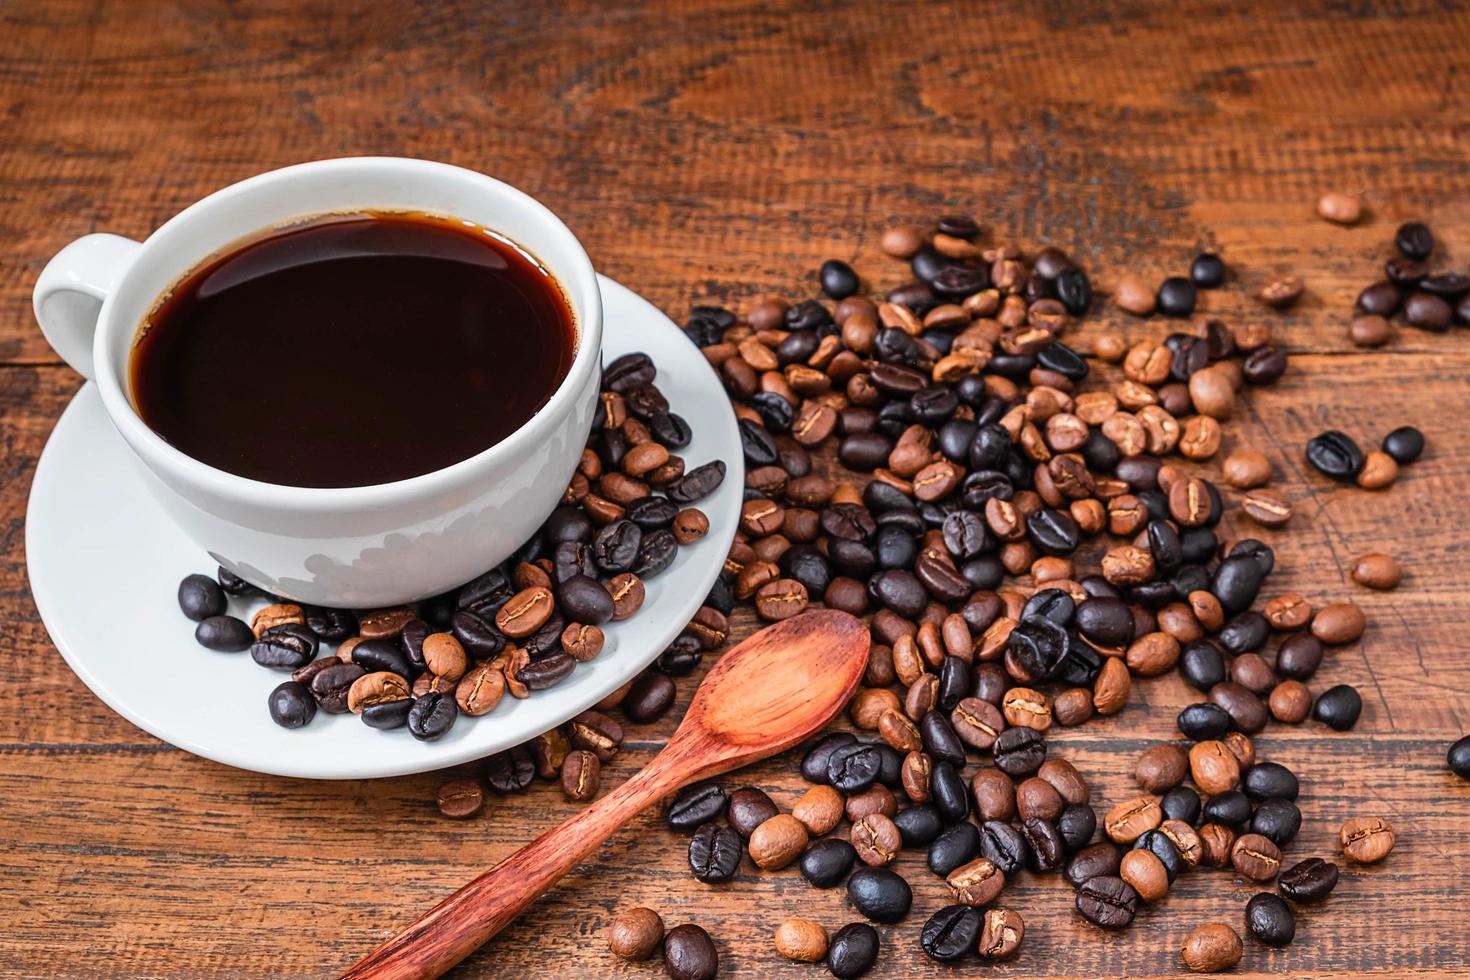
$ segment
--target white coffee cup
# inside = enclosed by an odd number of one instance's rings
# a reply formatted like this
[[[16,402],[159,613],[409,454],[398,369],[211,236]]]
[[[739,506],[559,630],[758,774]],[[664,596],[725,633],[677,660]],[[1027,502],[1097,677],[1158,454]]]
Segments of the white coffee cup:
[[[90,234],[64,247],[43,270],[34,292],[34,312],[49,343],[71,366],[96,383],[106,412],[137,460],[143,478],[168,515],[201,547],[201,566],[211,559],[263,590],[305,603],[354,608],[397,604],[445,592],[501,562],[533,534],[557,504],[575,469],[592,423],[599,391],[603,308],[596,276],[582,245],[553,213],[525,193],[487,176],[445,164],[411,159],[362,157],[317,161],[265,173],[220,190],[186,209],[140,243],[109,234]],[[561,284],[573,314],[577,348],[568,374],[544,407],[508,438],[466,460],[422,476],[382,485],[347,488],[301,488],[263,483],[207,466],[172,447],[142,421],[128,392],[129,360],[136,332],[161,295],[209,257],[257,233],[311,215],[363,209],[421,211],[465,219],[500,233],[537,258]]]

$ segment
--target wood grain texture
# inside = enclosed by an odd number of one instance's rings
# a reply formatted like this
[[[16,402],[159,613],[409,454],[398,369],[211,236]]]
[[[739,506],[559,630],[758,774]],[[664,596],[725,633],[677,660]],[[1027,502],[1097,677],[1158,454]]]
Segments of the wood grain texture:
[[[96,229],[140,237],[202,194],[272,166],[341,154],[388,153],[436,158],[488,171],[540,196],[567,220],[597,264],[681,320],[691,302],[711,298],[743,306],[762,293],[809,296],[820,260],[842,256],[878,286],[902,276],[875,248],[882,227],[954,209],[975,212],[997,238],[1062,245],[1088,266],[1102,292],[1124,272],[1179,273],[1202,244],[1219,248],[1240,279],[1201,310],[1233,320],[1264,316],[1244,292],[1276,271],[1295,270],[1309,283],[1304,302],[1272,323],[1297,356],[1280,386],[1253,395],[1231,439],[1267,450],[1299,512],[1287,531],[1270,533],[1282,567],[1269,586],[1321,599],[1351,593],[1371,614],[1364,641],[1332,654],[1313,686],[1351,681],[1365,693],[1364,719],[1351,735],[1271,727],[1260,751],[1302,773],[1305,828],[1288,855],[1330,854],[1339,821],[1363,807],[1394,822],[1401,843],[1384,866],[1350,870],[1327,906],[1305,913],[1294,946],[1277,952],[1250,943],[1238,975],[1437,976],[1470,966],[1462,883],[1470,867],[1470,788],[1443,771],[1445,743],[1470,727],[1464,648],[1470,632],[1470,570],[1466,554],[1470,332],[1402,334],[1383,352],[1359,353],[1343,337],[1352,298],[1387,256],[1393,227],[1409,216],[1430,220],[1456,269],[1470,257],[1469,15],[1459,3],[860,3],[730,0],[345,5],[327,0],[219,3],[0,1],[0,606],[11,655],[0,688],[0,974],[15,976],[317,977],[346,967],[403,923],[577,808],[550,786],[494,802],[473,822],[444,821],[432,807],[436,776],[318,784],[241,773],[193,758],[142,735],[95,701],[56,656],[28,598],[22,527],[31,474],[50,427],[79,382],[51,353],[32,323],[28,293],[45,260],[70,239]],[[606,954],[601,934],[616,909],[639,903],[708,927],[732,976],[812,977],[816,968],[781,963],[769,943],[780,918],[801,913],[836,927],[856,917],[841,895],[745,865],[734,883],[710,889],[688,875],[683,843],[650,812],[611,840],[459,972],[465,976],[657,976],[657,966],[623,967]],[[1029,926],[1022,957],[996,975],[1173,976],[1184,934],[1203,920],[1238,922],[1251,888],[1224,872],[1191,874],[1124,935],[1102,935],[1077,921],[1065,883],[1022,874],[1004,895]],[[1102,808],[1131,794],[1133,756],[1165,737],[1190,693],[1173,677],[1140,683],[1124,714],[1054,736],[1054,750],[1083,769]],[[1328,424],[1370,441],[1409,419],[1424,425],[1432,451],[1383,494],[1334,487],[1303,468],[1302,441]],[[952,975],[917,953],[921,918],[945,900],[944,889],[910,853],[898,865],[916,887],[915,915],[884,933],[880,976]],[[1391,550],[1407,567],[1398,591],[1371,595],[1348,582],[1347,562],[1365,550]],[[610,788],[644,765],[673,730],[678,713],[641,727],[603,773]],[[1361,227],[1335,228],[1311,214],[1323,189],[1361,191],[1370,211]],[[788,807],[802,791],[792,752],[740,775]],[[1169,328],[1103,309],[1080,335],[1108,326],[1155,339]]]

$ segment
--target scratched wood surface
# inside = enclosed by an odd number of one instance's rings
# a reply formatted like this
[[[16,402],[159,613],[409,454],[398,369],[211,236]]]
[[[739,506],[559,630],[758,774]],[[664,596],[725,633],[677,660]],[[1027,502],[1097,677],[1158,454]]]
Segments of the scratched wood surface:
[[[343,967],[474,874],[574,810],[553,787],[494,801],[481,819],[456,824],[435,813],[436,774],[372,782],[315,783],[258,776],[207,763],[151,739],[105,709],[66,668],[47,639],[28,595],[22,539],[29,480],[50,428],[80,381],[54,357],[32,324],[28,293],[45,260],[72,237],[100,229],[140,238],[199,195],[272,166],[342,154],[385,153],[437,158],[491,172],[535,193],[566,218],[599,266],[681,319],[692,301],[715,299],[740,308],[765,292],[807,297],[819,261],[842,256],[879,287],[902,276],[875,248],[885,225],[954,210],[976,213],[996,238],[1061,245],[1088,266],[1102,293],[1122,272],[1179,273],[1202,244],[1218,248],[1239,275],[1202,306],[1230,320],[1265,316],[1243,293],[1278,270],[1301,273],[1310,291],[1294,312],[1270,320],[1296,356],[1282,384],[1252,396],[1230,439],[1267,450],[1299,511],[1287,531],[1266,534],[1279,551],[1270,592],[1296,588],[1314,600],[1351,594],[1372,617],[1364,641],[1330,656],[1313,686],[1350,681],[1364,691],[1364,717],[1352,734],[1275,726],[1257,740],[1261,753],[1301,773],[1306,823],[1289,856],[1329,855],[1339,821],[1357,811],[1388,817],[1401,839],[1386,865],[1348,871],[1331,901],[1302,915],[1296,944],[1279,952],[1249,942],[1240,972],[1340,977],[1455,974],[1470,965],[1462,882],[1470,872],[1470,788],[1443,770],[1444,747],[1469,727],[1470,566],[1464,549],[1470,455],[1461,431],[1470,401],[1470,330],[1435,336],[1406,330],[1384,351],[1356,352],[1343,338],[1352,298],[1386,256],[1393,227],[1410,216],[1430,220],[1456,270],[1470,257],[1470,16],[1456,3],[952,3],[900,5],[774,2],[350,5],[327,1],[222,4],[0,0],[0,608],[9,655],[0,686],[0,967],[4,976],[321,976]],[[657,965],[620,966],[604,951],[601,932],[616,909],[640,903],[709,928],[730,974],[812,977],[818,968],[780,963],[769,939],[781,917],[805,914],[834,928],[855,918],[840,893],[810,890],[793,871],[763,875],[747,863],[734,883],[706,888],[686,872],[683,843],[651,813],[618,836],[460,973],[465,976],[659,976]],[[1203,920],[1239,921],[1252,887],[1224,871],[1188,874],[1126,934],[1104,936],[1077,920],[1062,880],[1021,875],[1004,896],[1029,926],[1021,958],[988,971],[1002,976],[1176,974],[1182,936]],[[1100,809],[1131,794],[1132,758],[1170,733],[1189,691],[1174,677],[1141,683],[1123,715],[1053,736],[1053,749],[1088,774]],[[1330,425],[1370,442],[1408,420],[1424,427],[1432,449],[1385,494],[1338,488],[1303,469],[1303,440]],[[884,933],[878,976],[948,975],[918,953],[918,928],[945,892],[912,853],[899,863],[916,888],[914,915]],[[1376,548],[1398,554],[1408,572],[1397,592],[1369,595],[1345,576],[1351,557]],[[677,716],[635,728],[605,777],[616,783],[648,761]],[[1362,192],[1370,215],[1352,230],[1315,220],[1311,203],[1324,188]],[[787,806],[802,792],[791,753],[741,775]],[[1103,303],[1081,337],[1107,325],[1157,339],[1168,326],[1124,318]]]

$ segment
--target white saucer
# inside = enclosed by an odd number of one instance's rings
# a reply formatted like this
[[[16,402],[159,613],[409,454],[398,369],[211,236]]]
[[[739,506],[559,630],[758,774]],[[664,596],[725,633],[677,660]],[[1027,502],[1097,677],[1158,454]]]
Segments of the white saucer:
[[[387,732],[369,729],[356,716],[319,713],[305,729],[287,730],[273,723],[267,711],[267,694],[289,675],[255,665],[248,653],[215,653],[198,646],[175,598],[179,579],[192,572],[214,573],[215,565],[171,524],[142,483],[123,441],[106,417],[94,384],[85,384],[60,418],[37,466],[27,513],[26,544],[29,577],[37,608],[56,646],[76,674],[98,697],[136,726],[186,751],[239,768],[293,777],[340,779],[390,776],[432,770],[474,760],[525,741],[583,711],[638,674],[673,640],[701,604],[718,574],[737,526],[743,487],[742,453],[735,420],[717,377],[698,349],[654,306],[616,281],[599,276],[605,311],[604,359],[641,349],[656,361],[658,386],[693,429],[693,442],[680,453],[692,467],[718,457],[728,466],[721,488],[698,504],[711,520],[707,537],[682,549],[669,569],[647,581],[646,603],[634,618],[606,626],[607,646],[596,660],[578,665],[566,682],[520,701],[507,695],[493,712],[478,718],[461,717],[443,740],[419,743],[403,729]],[[265,601],[232,600],[231,614],[246,616]]]

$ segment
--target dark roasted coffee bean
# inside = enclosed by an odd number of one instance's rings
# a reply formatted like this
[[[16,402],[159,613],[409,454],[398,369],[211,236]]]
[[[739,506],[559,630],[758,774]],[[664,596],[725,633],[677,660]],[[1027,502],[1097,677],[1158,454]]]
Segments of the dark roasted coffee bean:
[[[819,273],[819,283],[824,293],[834,299],[844,299],[856,293],[859,286],[858,276],[847,263],[837,259],[829,259],[822,264]]]
[[[672,677],[687,676],[695,670],[703,659],[703,649],[698,638],[686,633],[676,638],[654,662],[655,669]]]
[[[1079,888],[1087,881],[1099,876],[1116,876],[1120,870],[1121,853],[1118,847],[1110,842],[1104,841],[1084,848],[1071,858],[1064,871],[1064,877],[1073,888]]]
[[[869,593],[877,602],[906,619],[917,619],[928,603],[928,594],[920,580],[908,571],[893,569],[877,573],[869,582]]]
[[[1008,823],[996,820],[989,820],[982,825],[979,835],[979,852],[1009,877],[1025,866],[1029,856],[1029,847],[1026,837]],[[946,835],[972,825],[967,823],[954,826]],[[950,871],[977,856],[972,853],[969,858],[951,867]],[[939,872],[935,872],[947,877],[949,871]],[[931,870],[934,865],[931,852]]]
[[[678,507],[664,497],[651,496],[635,501],[626,508],[626,516],[646,532],[671,526],[679,513]]]
[[[1134,639],[1134,619],[1131,611],[1126,604],[1114,597],[1089,598],[1076,607],[1075,622],[1078,631],[1090,641],[1104,647],[1126,647]]]
[[[1061,511],[1045,508],[1026,518],[1026,531],[1029,538],[1043,554],[1055,556],[1069,555],[1077,549],[1081,539],[1081,531],[1075,520],[1069,515]]]
[[[928,865],[931,871],[940,877],[946,877],[957,868],[969,862],[979,855],[982,847],[981,832],[972,823],[965,821],[950,825],[928,846]]]
[[[1357,690],[1349,685],[1337,685],[1319,694],[1313,708],[1313,717],[1337,731],[1347,731],[1357,723],[1362,709],[1362,699]]]
[[[1082,269],[1074,267],[1062,272],[1056,279],[1057,296],[1070,315],[1077,317],[1083,316],[1089,309],[1092,299],[1092,290],[1089,278]],[[1085,374],[1085,362],[1083,368]]]
[[[248,582],[221,566],[217,570],[216,579],[220,587],[227,595],[239,597],[255,594],[258,590]]]
[[[407,717],[407,727],[414,738],[421,741],[434,741],[446,734],[453,725],[458,715],[458,708],[452,692],[432,692],[413,701]]]
[[[854,871],[848,880],[847,891],[848,900],[860,914],[873,921],[883,923],[892,923],[903,919],[908,913],[912,904],[912,891],[907,881],[895,872],[885,867],[864,867]]]
[[[913,806],[898,813],[893,819],[902,836],[904,847],[908,848],[927,847],[941,834],[945,826],[943,819],[935,807],[928,803],[920,805]]]
[[[285,728],[292,729],[304,727],[313,720],[318,706],[305,684],[295,680],[285,682],[273,689],[268,698],[268,705],[270,716],[275,723]]]
[[[642,542],[642,531],[634,522],[623,518],[606,526],[597,533],[592,544],[592,557],[603,572],[613,573],[632,570],[638,559],[640,546]]]
[[[202,647],[219,652],[239,652],[250,648],[255,639],[249,624],[235,617],[226,615],[213,615],[199,622],[195,629],[195,639]]]
[[[1308,632],[1303,632],[1290,637],[1282,643],[1278,651],[1277,670],[1282,677],[1301,681],[1309,679],[1315,672],[1323,659],[1324,649],[1320,641]]]
[[[1210,701],[1225,710],[1230,717],[1232,727],[1248,736],[1263,730],[1269,718],[1268,708],[1260,697],[1242,685],[1231,681],[1227,681],[1216,685],[1209,692]]]
[[[1189,278],[1175,276],[1167,278],[1161,284],[1158,290],[1156,301],[1158,311],[1167,317],[1186,317],[1193,313],[1196,301],[1196,288]]]
[[[1220,287],[1224,282],[1226,274],[1226,266],[1219,256],[1213,253],[1202,253],[1195,258],[1191,264],[1190,273],[1190,280],[1198,287],[1204,289],[1212,289]]]
[[[528,746],[520,745],[496,754],[488,758],[485,765],[485,778],[490,788],[501,794],[507,794],[523,792],[530,786],[536,774],[534,757]]]
[[[1008,641],[1007,657],[1014,660],[1024,675],[1016,678],[1024,683],[1042,682],[1053,677],[1060,667],[1068,651],[1069,639],[1065,628],[1045,618],[1038,618],[1021,622],[1011,631]]]
[[[934,765],[931,775],[930,791],[933,804],[939,813],[947,822],[952,823],[962,820],[969,814],[969,792],[958,768],[946,761],[940,761]]]
[[[877,745],[854,742],[836,747],[829,755],[827,763],[826,781],[840,792],[851,794],[861,792],[871,786],[876,779],[882,764],[882,757]]]
[[[1263,615],[1250,609],[1232,617],[1218,633],[1217,640],[1230,654],[1235,655],[1261,649],[1270,633],[1270,626]]]
[[[1068,805],[1062,812],[1057,822],[1057,829],[1068,853],[1078,851],[1090,843],[1097,829],[1097,818],[1094,810],[1086,803]]]
[[[673,928],[664,936],[664,964],[666,972],[672,980],[713,980],[719,973],[718,951],[707,932],[699,926],[686,923]]]
[[[1381,448],[1387,454],[1398,464],[1405,465],[1415,462],[1423,452],[1425,441],[1423,434],[1418,429],[1411,426],[1405,426],[1395,429],[1384,437]]]
[[[186,617],[197,622],[223,614],[227,607],[227,598],[219,584],[207,575],[195,574],[185,577],[180,583],[177,592],[177,597],[180,608]]]
[[[1218,738],[1226,733],[1230,726],[1230,716],[1224,708],[1208,702],[1200,702],[1188,706],[1179,713],[1177,720],[1177,728],[1187,738],[1198,741]]]
[[[675,699],[677,692],[675,684],[666,674],[655,671],[646,671],[635,680],[620,706],[625,716],[634,723],[645,724],[656,720],[665,714]]]
[[[832,322],[831,314],[823,304],[816,300],[808,300],[787,308],[784,317],[784,325],[789,330],[814,330]]]
[[[252,659],[259,665],[275,669],[295,670],[309,663],[315,658],[318,648],[318,640],[315,633],[302,624],[288,623],[268,628],[250,648]],[[409,676],[410,670],[394,671],[401,676]],[[376,641],[388,643],[392,641]]]
[[[879,935],[873,927],[865,923],[852,923],[842,927],[833,934],[826,957],[826,967],[837,978],[853,978],[862,976],[870,970],[877,961],[879,949]]]
[[[691,838],[688,850],[688,863],[696,879],[705,883],[720,883],[732,879],[738,869],[744,846],[740,835],[730,827],[711,821],[699,826]]]
[[[358,623],[356,615],[348,610],[309,606],[303,608],[306,619],[306,626],[322,640],[329,642],[339,642],[357,633]],[[423,626],[422,620],[413,620]]]
[[[1138,901],[1137,892],[1120,878],[1110,875],[1098,875],[1087,880],[1077,889],[1076,906],[1080,914],[1091,923],[1104,929],[1121,929],[1130,926],[1136,913]]]
[[[561,609],[576,622],[591,625],[600,625],[610,620],[613,614],[613,600],[605,587],[597,579],[581,575],[576,575],[561,582],[556,589],[556,598]]]
[[[1054,679],[1063,684],[1081,687],[1091,686],[1101,672],[1103,660],[1102,656],[1085,643],[1069,639],[1068,653]]]
[[[394,700],[378,702],[364,706],[360,714],[361,720],[370,727],[381,730],[390,730],[402,727],[407,723],[413,709],[419,702],[408,697]]]
[[[981,932],[982,914],[979,909],[963,904],[953,904],[940,909],[931,916],[921,931],[921,947],[930,958],[943,963],[957,962],[967,957],[976,946]]]
[[[1272,798],[1264,801],[1256,809],[1252,817],[1250,828],[1252,832],[1264,836],[1280,847],[1290,844],[1300,830],[1302,816],[1299,808],[1290,800],[1282,798]]]
[[[961,701],[968,696],[972,687],[972,680],[970,668],[962,658],[955,656],[946,656],[941,664],[937,706],[939,710],[947,714],[955,709]]]
[[[1192,825],[1198,824],[1202,805],[1199,794],[1187,786],[1178,786],[1165,793],[1160,802],[1160,808],[1166,820],[1177,820]]]
[[[1253,937],[1270,946],[1283,947],[1291,943],[1295,935],[1295,921],[1290,909],[1281,898],[1271,893],[1263,892],[1252,897],[1247,903],[1245,915],[1247,927]]]
[[[1357,444],[1346,434],[1336,430],[1330,430],[1312,438],[1307,444],[1306,454],[1309,462],[1321,473],[1335,480],[1348,481],[1354,479],[1363,468],[1364,456]]]
[[[692,429],[683,417],[671,412],[655,415],[649,422],[650,433],[659,444],[670,449],[679,449],[687,447],[692,440]]]
[[[766,793],[754,787],[747,786],[736,790],[729,795],[727,810],[727,819],[736,832],[748,839],[758,825],[780,812]]]
[[[1242,777],[1241,786],[1246,794],[1256,800],[1282,799],[1295,800],[1299,792],[1299,783],[1297,777],[1286,767],[1274,762],[1260,762],[1246,770]]]
[[[832,755],[838,748],[856,743],[858,738],[850,732],[834,732],[822,738],[809,749],[803,759],[801,766],[802,777],[808,781],[821,784],[829,784],[828,765]]]
[[[937,761],[948,761],[957,768],[963,768],[966,760],[964,746],[952,724],[942,711],[929,711],[920,719],[919,727],[925,751]]]
[[[1383,280],[1372,284],[1362,290],[1356,301],[1357,307],[1365,314],[1381,316],[1387,318],[1394,316],[1399,310],[1403,301],[1403,293],[1392,281]]]
[[[534,661],[516,671],[515,679],[531,690],[543,690],[554,686],[567,678],[576,666],[577,661],[566,652],[557,652]]]
[[[715,491],[723,481],[726,473],[726,467],[723,460],[714,460],[689,471],[683,476],[667,486],[665,492],[669,498],[680,504],[690,504],[702,499]]]
[[[1244,827],[1248,822],[1252,814],[1250,800],[1240,791],[1232,790],[1208,798],[1202,806],[1202,820],[1222,824],[1231,827]]]
[[[638,558],[633,570],[639,577],[646,579],[656,575],[667,569],[677,555],[678,549],[678,541],[673,532],[665,528],[660,528],[643,535],[638,554]]]
[[[1427,259],[1434,249],[1434,236],[1427,226],[1419,222],[1407,222],[1399,227],[1395,235],[1394,242],[1401,254],[1410,259],[1420,261]]]
[[[704,824],[719,818],[725,813],[727,801],[724,791],[716,784],[707,781],[690,785],[680,792],[671,803],[666,815],[666,821],[673,830],[690,831]]]
[[[1034,817],[1023,821],[1022,832],[1028,844],[1028,867],[1035,873],[1047,873],[1060,867],[1065,855],[1065,845],[1056,827],[1052,824],[1039,818]]]
[[[1021,777],[1033,774],[1045,760],[1047,751],[1044,737],[1032,728],[1019,727],[1007,729],[998,736],[992,748],[995,765],[1003,772],[1013,777]]]
[[[947,563],[929,555],[921,555],[916,563],[914,576],[922,587],[936,600],[948,606],[953,606],[965,600],[973,591],[969,582],[962,574]],[[906,572],[885,573],[907,575]]]
[[[1188,644],[1182,651],[1179,663],[1179,670],[1186,682],[1200,691],[1206,691],[1225,680],[1227,676],[1224,659],[1218,647],[1208,640],[1201,640]]]
[[[1278,880],[1278,889],[1283,896],[1299,903],[1319,902],[1334,890],[1339,878],[1339,867],[1333,863],[1317,858],[1309,858],[1282,872]]]
[[[608,390],[623,393],[640,386],[653,383],[656,373],[656,367],[646,353],[636,352],[619,356],[604,368],[602,379],[603,387]],[[719,319],[713,312],[719,308],[700,308],[710,311],[713,318]],[[733,326],[733,317],[730,323],[724,323],[724,327]],[[718,313],[729,315],[726,310]]]
[[[1470,780],[1470,734],[1460,738],[1451,745],[1447,753],[1447,764],[1451,771],[1462,779]]]
[[[812,842],[798,861],[799,871],[809,884],[818,888],[831,888],[843,882],[856,861],[856,851],[848,841],[837,838],[826,838]]]
[[[314,674],[309,683],[309,688],[322,710],[332,714],[340,714],[348,712],[348,697],[352,684],[367,672],[363,667],[355,663],[341,663],[326,667]]]
[[[1273,383],[1285,373],[1288,365],[1288,355],[1283,349],[1269,345],[1251,352],[1242,364],[1242,373],[1246,382],[1253,385],[1268,385]]]

